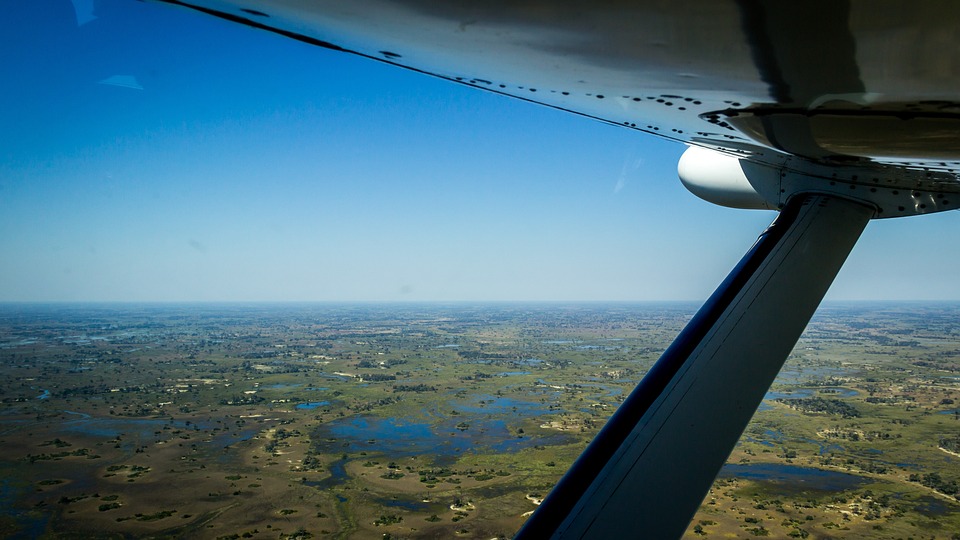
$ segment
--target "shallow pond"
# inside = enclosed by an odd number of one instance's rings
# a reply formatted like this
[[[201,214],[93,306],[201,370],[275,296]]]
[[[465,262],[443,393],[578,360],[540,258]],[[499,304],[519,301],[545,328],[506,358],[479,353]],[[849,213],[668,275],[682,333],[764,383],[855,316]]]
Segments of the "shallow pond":
[[[341,381],[348,381],[352,378],[347,376],[327,373],[319,373],[318,375],[323,378]]]
[[[613,351],[622,350],[625,348],[621,346],[600,345],[589,344],[585,345],[579,345],[574,348],[581,350],[590,350],[609,351]]]
[[[27,488],[22,486],[15,486],[13,482],[6,478],[0,478],[0,514],[5,520],[10,519],[18,530],[14,533],[9,526],[5,528],[3,537],[10,539],[32,539],[42,537],[50,518],[50,514],[33,509],[32,511],[19,508],[14,504],[26,493]]]
[[[764,397],[765,400],[771,400],[783,399],[785,400],[807,398],[817,396],[827,398],[850,397],[858,395],[858,391],[841,387],[806,387],[804,388],[797,388],[790,391],[779,392],[769,391]]]
[[[503,419],[465,415],[443,418],[435,423],[413,422],[397,418],[384,418],[365,416],[337,419],[319,427],[315,436],[320,450],[326,453],[351,452],[379,453],[394,457],[407,456],[429,456],[438,458],[442,461],[449,461],[461,454],[472,452],[513,452],[536,445],[564,444],[573,438],[565,434],[554,434],[543,436],[519,435]],[[492,408],[499,411],[512,410],[512,406],[502,403]]]
[[[953,509],[947,503],[934,497],[928,496],[923,496],[918,499],[918,504],[914,509],[919,512],[928,516],[933,517],[941,516],[945,515]]]
[[[296,388],[302,386],[302,383],[298,384],[294,383],[276,383],[274,384],[266,385],[261,388],[268,389],[285,389]]]
[[[616,386],[598,383],[581,382],[567,385],[549,382],[539,377],[536,382],[540,385],[555,389],[563,388],[573,390],[577,389],[585,391],[589,389],[600,389],[596,396],[611,397],[622,395],[623,389]],[[595,377],[589,380],[597,380]]]
[[[349,477],[346,472],[345,466],[347,459],[340,459],[331,463],[328,467],[331,476],[319,481],[304,481],[304,485],[315,487],[319,489],[326,490],[344,484]],[[345,502],[345,498],[339,502]]]
[[[95,418],[83,413],[63,411],[68,414],[80,417],[64,421],[62,425],[64,431],[110,439],[121,437],[128,440],[127,444],[134,444],[130,439],[137,439],[142,442],[158,437],[156,432],[163,431],[164,427],[196,433],[198,428],[205,430],[213,428],[213,424],[198,422],[190,425],[182,421],[171,421],[167,419],[113,418]],[[205,443],[221,449],[236,443],[248,440],[257,434],[261,428],[254,426],[238,429],[230,429],[223,427],[207,439],[200,439]]]
[[[233,431],[223,431],[211,438],[208,442],[216,447],[223,448],[252,438],[259,433],[260,429],[259,427],[251,427]]]
[[[328,401],[320,401],[316,402],[301,403],[296,405],[294,409],[303,410],[312,410],[320,407],[329,405],[331,403]]]
[[[790,391],[768,391],[763,398],[764,400],[758,407],[757,412],[773,410],[774,408],[768,401],[774,401],[778,399],[785,400],[807,398],[817,396],[827,399],[841,397],[852,397],[860,394],[858,391],[841,387],[818,387],[814,388],[809,387],[805,388],[797,388]]]
[[[84,418],[65,421],[62,428],[66,431],[107,438],[114,438],[120,435],[137,437],[144,439],[153,437],[156,431],[162,430],[165,425],[180,429],[190,429],[182,422],[173,422],[163,419],[133,419],[111,418],[92,418],[88,416]]]
[[[383,506],[393,508],[400,508],[414,512],[425,510],[430,507],[430,503],[426,503],[421,500],[406,500],[387,498],[376,498],[375,502]]]
[[[779,484],[791,491],[818,490],[823,491],[839,491],[857,488],[874,481],[868,478],[846,473],[786,464],[764,463],[749,463],[747,464],[725,464],[721,470],[719,477],[724,479],[734,477],[753,480],[767,481]]]
[[[472,415],[481,414],[496,415],[496,414],[528,417],[543,414],[551,414],[557,411],[550,411],[547,404],[524,401],[490,395],[478,395],[466,401],[458,401],[450,402],[450,407],[462,413],[468,413]]]
[[[824,366],[818,367],[786,367],[781,370],[775,381],[786,384],[795,384],[803,380],[814,380],[849,375],[851,374],[843,368]]]

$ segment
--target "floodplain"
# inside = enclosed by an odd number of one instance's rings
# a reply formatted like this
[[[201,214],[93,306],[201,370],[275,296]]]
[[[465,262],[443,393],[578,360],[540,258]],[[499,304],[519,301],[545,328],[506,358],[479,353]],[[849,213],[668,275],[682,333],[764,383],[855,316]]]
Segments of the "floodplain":
[[[13,538],[510,538],[694,313],[693,304],[505,304],[59,305],[4,304],[0,309],[0,535]],[[685,538],[960,538],[960,304],[827,304],[818,311],[688,528]]]

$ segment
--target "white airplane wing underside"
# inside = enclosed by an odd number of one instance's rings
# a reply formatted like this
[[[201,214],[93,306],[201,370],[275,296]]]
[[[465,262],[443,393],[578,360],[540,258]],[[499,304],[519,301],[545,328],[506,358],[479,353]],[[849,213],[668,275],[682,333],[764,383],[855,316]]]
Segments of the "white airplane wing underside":
[[[960,3],[945,1],[910,3],[861,0],[796,2],[697,0],[690,1],[602,2],[371,0],[161,0],[189,7],[322,46],[339,49],[454,81],[702,147],[719,149],[751,161],[853,183],[945,193],[960,191],[956,174],[960,171],[960,61],[953,52],[960,49]]]

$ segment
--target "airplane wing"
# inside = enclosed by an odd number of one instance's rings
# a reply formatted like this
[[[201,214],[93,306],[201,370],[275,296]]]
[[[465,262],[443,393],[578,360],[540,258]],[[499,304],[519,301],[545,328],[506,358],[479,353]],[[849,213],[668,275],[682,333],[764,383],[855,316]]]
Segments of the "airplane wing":
[[[679,537],[869,219],[953,210],[960,202],[960,55],[960,3],[943,0],[909,2],[854,0],[767,1],[755,0],[624,1],[462,0],[155,0],[174,4],[309,43],[555,108],[690,145],[679,166],[680,178],[692,193],[727,206],[781,209],[780,214],[687,326],[519,533],[522,538]]]
[[[191,8],[309,43],[367,57],[467,85],[595,118],[609,123],[733,155],[780,169],[793,170],[857,184],[867,169],[874,185],[948,193],[960,190],[955,174],[960,166],[955,142],[960,132],[959,87],[960,65],[951,54],[960,43],[954,24],[960,19],[960,5],[950,1],[902,2],[844,1],[778,2],[712,0],[617,2],[470,1],[364,0],[345,2],[314,0],[234,1],[228,0],[158,0]],[[881,217],[897,214],[892,208],[882,208]]]

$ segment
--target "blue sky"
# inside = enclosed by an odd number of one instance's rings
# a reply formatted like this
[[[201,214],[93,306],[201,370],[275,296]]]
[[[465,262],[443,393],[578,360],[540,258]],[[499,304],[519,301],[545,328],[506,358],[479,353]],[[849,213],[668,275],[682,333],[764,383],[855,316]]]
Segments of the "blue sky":
[[[82,27],[71,2],[10,2],[0,30],[0,188],[0,301],[219,301],[704,300],[772,218],[774,213],[717,208],[685,192],[676,177],[676,163],[684,146],[575,116],[307,45],[165,5],[117,0],[98,2],[96,11],[81,10]],[[831,299],[960,299],[956,252],[947,239],[957,229],[958,213],[871,223],[831,291]]]

